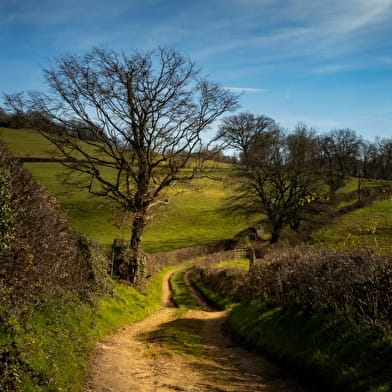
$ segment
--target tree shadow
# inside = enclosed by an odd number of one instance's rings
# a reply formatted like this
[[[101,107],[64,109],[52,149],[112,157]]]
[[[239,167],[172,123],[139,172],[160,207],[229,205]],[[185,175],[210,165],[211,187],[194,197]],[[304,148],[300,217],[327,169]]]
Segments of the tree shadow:
[[[154,331],[140,333],[136,338],[148,342],[152,349],[169,356],[181,355],[189,370],[200,374],[199,382],[195,385],[197,391],[234,391],[239,392],[262,391],[304,391],[288,380],[287,376],[276,367],[260,356],[237,346],[223,330],[226,318],[222,312],[216,312],[216,316],[209,313],[208,317],[185,317],[160,324]]]

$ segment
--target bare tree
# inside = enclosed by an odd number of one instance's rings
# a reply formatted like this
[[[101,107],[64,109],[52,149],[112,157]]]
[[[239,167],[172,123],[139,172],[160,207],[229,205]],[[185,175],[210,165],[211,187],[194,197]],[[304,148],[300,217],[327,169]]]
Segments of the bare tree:
[[[387,139],[383,138],[383,139],[377,141],[379,156],[379,168],[380,172],[379,175],[382,179],[391,180],[392,178],[392,139]]]
[[[256,135],[261,134],[265,129],[270,129],[276,125],[274,119],[264,116],[256,116],[251,113],[238,113],[240,114],[229,116],[223,119],[218,132],[218,137],[223,143],[223,148],[230,148],[240,152],[242,160],[247,159],[252,142]]]
[[[373,177],[375,173],[371,173],[377,165],[378,155],[378,150],[376,144],[360,139],[359,138],[358,150],[357,155],[358,153],[357,167],[356,171],[357,179],[357,193],[358,201],[361,201],[363,196],[363,190],[365,182],[365,179]]]
[[[44,70],[49,93],[29,93],[28,107],[43,114],[66,129],[62,134],[43,133],[45,137],[52,142],[66,159],[64,165],[71,169],[85,174],[83,182],[77,184],[94,194],[110,200],[127,213],[132,213],[133,222],[129,245],[131,250],[129,259],[123,267],[123,277],[134,283],[138,278],[142,261],[141,246],[142,234],[147,224],[151,208],[161,203],[164,190],[175,182],[191,180],[201,167],[200,154],[203,150],[202,133],[218,116],[237,107],[237,96],[214,83],[201,78],[199,69],[190,61],[175,51],[162,48],[146,53],[135,52],[131,55],[96,48],[81,56],[67,56],[59,58],[51,68]],[[79,124],[91,136],[84,143],[74,137],[78,130],[74,126]],[[184,169],[190,161],[192,168]]]
[[[284,228],[288,226],[295,230],[299,228],[300,222],[306,218],[306,213],[312,203],[316,202],[316,194],[320,188],[319,182],[314,174],[314,135],[304,125],[298,126],[293,134],[287,135],[273,120],[263,116],[257,117],[241,114],[236,119],[234,115],[223,123],[219,133],[227,142],[230,147],[235,148],[240,152],[241,160],[237,168],[237,176],[239,196],[235,196],[232,207],[248,214],[263,213],[267,215],[271,236],[270,242],[273,243],[278,241]],[[244,117],[248,121],[243,121]]]
[[[336,191],[344,185],[349,175],[356,175],[355,171],[360,143],[360,139],[356,135],[355,131],[348,129],[341,129],[339,130],[332,130],[327,134],[320,137],[321,155],[322,167],[324,170],[325,181],[329,187],[331,196],[335,195]]]

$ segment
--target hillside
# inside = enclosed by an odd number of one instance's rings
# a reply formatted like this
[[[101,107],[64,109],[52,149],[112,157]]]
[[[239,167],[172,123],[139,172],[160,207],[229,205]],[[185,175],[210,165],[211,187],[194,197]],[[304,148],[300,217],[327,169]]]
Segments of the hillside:
[[[222,182],[209,179],[202,179],[193,182],[192,187],[177,187],[169,192],[170,202],[153,220],[143,236],[143,246],[147,252],[167,251],[174,249],[203,244],[222,239],[231,238],[254,222],[238,216],[234,219],[221,211],[228,192]],[[59,163],[50,163],[26,163],[25,167],[58,198],[63,210],[67,214],[70,224],[74,229],[87,235],[105,246],[110,246],[114,238],[128,238],[129,230],[126,226],[118,227],[115,223],[110,207],[104,204],[103,200],[90,195],[85,191],[75,191],[61,182],[65,171]],[[27,130],[19,130],[0,128],[0,140],[4,140],[14,155],[20,157],[28,156],[48,157],[53,156],[53,150],[46,140],[38,132]]]
[[[229,192],[223,182],[209,179],[193,181],[193,185],[185,188],[178,187],[169,191],[170,203],[155,217],[147,228],[143,237],[143,246],[147,252],[166,251],[233,237],[262,218],[261,216],[248,219],[242,216],[233,216],[221,211]],[[128,239],[129,228],[117,224],[110,207],[104,204],[103,200],[90,195],[85,191],[77,191],[63,184],[64,169],[59,163],[26,163],[25,167],[56,196],[71,225],[74,229],[87,235],[96,241],[106,246],[110,246],[114,238]],[[361,247],[368,247],[390,253],[390,238],[392,234],[392,202],[388,200],[378,200],[365,207],[350,211],[327,221],[325,225],[312,234],[310,242],[318,246],[324,246],[340,249],[347,249]],[[48,141],[35,131],[0,128],[0,140],[4,140],[13,155],[20,157],[50,157],[56,153]],[[338,191],[340,196],[350,195],[347,200],[340,203],[338,208],[349,206],[354,201],[357,182],[353,179]],[[365,185],[369,187],[381,186],[382,182],[368,180]],[[222,170],[222,164],[218,167]]]

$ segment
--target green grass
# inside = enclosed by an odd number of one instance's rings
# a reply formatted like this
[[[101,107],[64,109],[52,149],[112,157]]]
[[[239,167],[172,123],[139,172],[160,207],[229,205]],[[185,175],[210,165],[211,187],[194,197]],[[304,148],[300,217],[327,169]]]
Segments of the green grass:
[[[234,303],[233,299],[223,297],[218,293],[198,282],[194,282],[197,286],[209,300],[218,307],[231,309],[229,315],[229,324],[233,332],[247,345],[264,353],[305,383],[310,383],[318,390],[328,391],[335,390],[350,392],[386,392],[392,390],[392,336],[390,332],[385,332],[363,325],[358,325],[338,314],[330,313],[318,314],[306,312],[297,307],[271,308],[260,302],[244,303]]]
[[[202,244],[233,237],[258,219],[235,218],[221,212],[228,191],[221,181],[215,181],[208,179],[193,180],[192,187],[176,186],[168,191],[169,205],[164,207],[153,219],[147,228],[143,237],[143,247],[148,252],[165,251]],[[65,172],[62,165],[55,163],[28,163],[24,166],[58,198],[62,208],[67,215],[70,225],[76,230],[87,235],[94,240],[106,246],[110,246],[115,238],[129,239],[130,233],[130,226],[122,226],[118,224],[119,219],[114,217],[112,210],[103,199],[91,196],[87,191],[76,190],[61,183]],[[0,139],[5,141],[12,153],[18,156],[52,156],[47,150],[53,149],[48,141],[35,131],[0,128]],[[221,174],[227,172],[228,164],[217,164],[216,168]],[[216,165],[211,162],[210,166]]]
[[[216,268],[237,268],[239,269],[248,271],[249,269],[249,259],[232,259],[234,260],[230,260],[219,262],[216,266]]]
[[[169,271],[172,267],[161,271],[152,277],[144,294],[131,287],[115,283],[113,293],[101,299],[97,308],[93,304],[75,297],[71,297],[53,300],[46,304],[25,315],[19,322],[14,322],[16,331],[15,339],[20,350],[23,354],[23,360],[33,369],[41,375],[41,381],[29,372],[21,373],[21,392],[48,392],[56,391],[79,392],[82,388],[87,371],[89,358],[96,342],[123,325],[141,320],[156,310],[161,306],[162,294],[162,276]],[[0,334],[0,343],[10,345],[10,337]]]
[[[190,278],[192,283],[204,296],[208,301],[211,304],[216,308],[222,310],[231,308],[236,301],[232,298],[228,297],[224,297],[215,291],[204,285],[191,273]]]
[[[227,192],[222,182],[205,179],[195,181],[192,188],[184,188],[176,187],[169,192],[170,200],[169,205],[164,207],[147,228],[143,237],[143,248],[148,252],[166,251],[195,245],[199,245],[223,239],[230,238],[250,225],[253,221],[242,218],[234,218],[221,212]],[[106,246],[110,246],[115,238],[127,239],[130,234],[130,229],[126,226],[117,227],[113,224],[115,220],[111,209],[102,199],[92,196],[85,191],[77,191],[61,183],[64,170],[60,164],[52,163],[29,163],[25,165],[37,180],[47,186],[49,190],[55,194],[68,217],[70,225],[76,230],[87,235],[96,241]]]
[[[11,153],[16,156],[23,157],[51,157],[55,156],[55,149],[52,144],[36,131],[21,129],[16,129],[0,128],[0,140],[6,143]]]
[[[151,340],[153,343],[164,344],[170,351],[181,355],[197,357],[206,357],[203,343],[200,335],[195,328],[191,326],[187,320],[181,319],[172,324],[171,326],[165,326],[154,334],[153,338]],[[153,356],[153,349],[151,346],[149,351],[152,351]]]
[[[392,337],[366,326],[359,326],[335,314],[310,314],[295,308],[282,308],[269,309],[262,303],[243,303],[233,308],[229,318],[229,322],[234,331],[249,345],[263,351],[283,365],[296,375],[300,374],[305,382],[312,381],[318,390],[343,390],[349,392],[379,392],[392,390]]]
[[[183,188],[178,186],[169,191],[170,203],[157,214],[147,228],[143,237],[143,246],[147,252],[166,251],[201,244],[232,237],[256,222],[261,217],[256,217],[248,220],[243,217],[234,217],[220,211],[228,194],[222,182],[203,179],[193,182],[193,188]],[[44,184],[56,195],[68,217],[70,224],[74,229],[87,235],[96,241],[108,247],[112,244],[114,238],[128,239],[130,233],[129,227],[113,224],[119,220],[114,218],[110,207],[101,199],[92,197],[85,191],[76,191],[62,184],[61,179],[63,166],[53,163],[30,163],[25,165],[38,180]],[[391,251],[390,245],[392,214],[391,202],[380,202],[368,207],[354,211],[333,221],[327,226],[313,235],[313,242],[320,246],[327,246],[340,249],[362,247],[378,248],[383,251]],[[13,153],[19,156],[51,156],[47,151],[52,149],[50,143],[37,132],[26,130],[16,130],[0,128],[0,138],[6,142]],[[357,180],[352,178],[339,190],[339,194],[355,191],[357,186]],[[376,186],[384,182],[376,180],[367,180],[365,186]],[[226,164],[218,164],[217,169],[223,171],[230,167]],[[340,207],[351,203],[347,201],[342,203]],[[374,226],[377,228],[375,233],[371,233]]]
[[[186,268],[181,270],[174,272],[170,279],[171,287],[173,291],[173,295],[172,298],[177,307],[182,308],[195,309],[199,307],[195,299],[191,295],[184,281],[184,275],[187,269]]]
[[[312,243],[318,246],[325,246],[337,249],[343,249],[368,248],[387,253],[392,253],[391,241],[392,233],[392,200],[385,200],[383,201],[374,202],[370,205],[353,211],[337,218],[327,226],[318,231],[312,235]]]

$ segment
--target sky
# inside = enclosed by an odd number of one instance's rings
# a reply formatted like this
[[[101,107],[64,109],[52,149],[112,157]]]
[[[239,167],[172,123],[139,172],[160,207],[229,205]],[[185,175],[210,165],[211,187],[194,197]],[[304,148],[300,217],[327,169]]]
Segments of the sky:
[[[177,50],[194,61],[208,78],[240,94],[240,111],[269,116],[289,130],[301,121],[321,133],[333,129],[350,128],[366,139],[373,140],[376,136],[392,138],[392,0],[138,0],[0,0],[0,92],[11,93],[27,90],[45,90],[42,69],[49,66],[51,61],[64,54],[81,54],[95,46],[131,53],[135,50],[143,51],[162,46]]]

